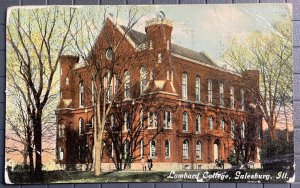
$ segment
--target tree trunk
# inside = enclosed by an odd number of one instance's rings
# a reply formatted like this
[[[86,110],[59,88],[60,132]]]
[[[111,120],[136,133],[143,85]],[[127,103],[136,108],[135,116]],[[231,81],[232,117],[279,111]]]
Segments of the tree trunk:
[[[33,149],[31,145],[32,144],[28,144],[28,150],[29,162],[30,168],[30,172],[32,175],[34,171],[34,167],[33,154]]]
[[[278,140],[277,139],[277,135],[275,126],[271,125],[269,125],[271,139],[274,141]]]
[[[42,121],[41,122],[42,113],[40,112],[38,112],[36,118],[33,122],[34,131],[34,135],[35,153],[35,173],[38,178],[42,178],[43,177],[42,174],[42,129],[41,131]]]
[[[32,141],[32,132],[30,128],[31,127],[27,127],[27,149],[29,160],[30,174],[33,174],[34,170],[33,154]]]
[[[23,166],[25,167],[27,164],[27,158],[28,154],[27,149],[27,145],[24,145],[23,156]]]
[[[95,176],[99,176],[101,173],[101,154],[100,156],[101,152],[101,143],[95,136],[94,140],[95,138],[94,144],[95,142],[94,146],[95,144],[95,151],[94,166],[94,174]]]

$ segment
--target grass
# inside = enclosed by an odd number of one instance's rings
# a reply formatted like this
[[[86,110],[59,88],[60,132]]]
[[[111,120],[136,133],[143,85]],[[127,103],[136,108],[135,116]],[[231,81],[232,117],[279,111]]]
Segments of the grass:
[[[45,171],[44,174],[44,179],[42,182],[40,178],[34,180],[30,179],[26,172],[10,172],[11,181],[17,184],[44,183],[96,183],[119,182],[196,182],[196,179],[172,179],[166,178],[170,175],[170,171],[118,171],[103,173],[98,177],[94,176],[92,171],[85,171],[87,172],[79,171]],[[273,174],[273,175],[279,171],[265,171],[258,169],[251,169],[246,171],[250,173],[269,174]],[[223,180],[217,180],[212,179],[210,180],[204,180],[211,182],[232,182],[230,181],[239,182],[247,182],[247,180]],[[203,171],[197,171],[193,170],[191,171],[176,171],[176,174],[178,174],[187,172],[189,174],[195,174],[200,173],[202,177]],[[269,182],[286,182],[286,180],[276,180],[274,179]],[[216,171],[221,172],[224,170],[209,170],[211,173]],[[290,175],[292,175],[294,171],[290,171]],[[260,182],[266,182],[265,180]]]

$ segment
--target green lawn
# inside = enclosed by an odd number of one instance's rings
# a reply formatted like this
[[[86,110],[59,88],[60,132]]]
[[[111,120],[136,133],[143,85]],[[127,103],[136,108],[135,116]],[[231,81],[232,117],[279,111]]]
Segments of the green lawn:
[[[172,179],[166,178],[170,175],[170,171],[117,171],[106,173],[101,174],[99,177],[95,177],[91,171],[84,172],[80,171],[72,171],[74,172],[66,171],[45,171],[44,174],[44,180],[41,180],[41,178],[36,178],[36,180],[31,180],[26,173],[18,172],[10,172],[9,176],[12,182],[17,184],[44,183],[89,183],[122,182],[196,182],[196,178],[190,179],[186,179],[182,178],[176,179]],[[205,170],[198,171],[193,170],[189,171],[176,171],[176,174],[183,174],[186,172],[189,174],[196,174],[200,173],[199,177],[203,177],[202,175],[207,172],[212,173],[216,172],[225,174],[229,173],[230,179],[206,179],[203,181],[216,182],[259,182],[256,180],[234,179],[234,174],[227,172],[226,173],[222,170],[213,170],[203,171]],[[260,182],[285,182],[289,179],[281,179],[277,180],[275,177],[278,172],[277,170],[273,171],[264,171],[260,169],[250,169],[242,173],[247,173],[256,174],[254,173],[263,174],[268,174],[273,177],[268,180],[260,180]],[[291,170],[292,171],[287,171],[289,175],[287,178],[291,177],[295,171]]]

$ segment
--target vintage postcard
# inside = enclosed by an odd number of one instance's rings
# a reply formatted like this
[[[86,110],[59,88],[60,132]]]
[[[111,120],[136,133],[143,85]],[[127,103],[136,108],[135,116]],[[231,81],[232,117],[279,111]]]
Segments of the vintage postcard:
[[[294,155],[292,74],[293,70],[292,49],[292,8],[290,4],[237,4],[233,5],[173,5],[129,6],[70,6],[12,7],[8,9],[6,34],[7,48],[6,113],[6,135],[5,180],[6,184],[120,182],[222,182],[281,183],[294,181]]]

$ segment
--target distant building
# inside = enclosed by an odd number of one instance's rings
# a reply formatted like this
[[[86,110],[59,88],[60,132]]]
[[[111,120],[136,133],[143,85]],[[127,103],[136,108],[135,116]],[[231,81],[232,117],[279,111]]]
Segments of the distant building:
[[[118,133],[123,138],[119,155],[132,158],[132,164],[128,168],[142,170],[141,160],[149,157],[153,159],[154,169],[184,169],[215,168],[215,159],[225,160],[226,165],[229,156],[234,150],[234,141],[238,139],[246,144],[241,147],[248,147],[249,160],[259,163],[259,143],[261,128],[261,117],[259,113],[251,103],[255,100],[255,88],[258,87],[259,72],[255,70],[246,71],[241,74],[219,67],[204,53],[194,51],[172,43],[172,33],[173,27],[170,20],[157,18],[146,22],[145,34],[132,30],[128,31],[128,36],[121,44],[116,54],[133,57],[131,70],[125,68],[121,71],[125,78],[124,91],[109,114],[107,126],[111,128],[104,133],[104,147],[102,161],[102,167],[105,171],[114,169],[115,147],[109,139],[110,133]],[[77,57],[71,56],[62,56],[60,60],[61,70],[61,97],[60,104],[56,112],[58,121],[57,134],[57,162],[68,168],[75,167],[81,164],[92,164],[93,153],[93,104],[91,99],[94,88],[92,88],[91,70]],[[105,38],[104,32],[111,30],[113,23],[112,18],[108,17],[107,21],[95,43],[93,51],[97,53],[98,60],[105,64],[111,61],[111,49]],[[107,100],[109,102],[117,87],[121,87],[114,76]],[[118,25],[113,37],[121,37],[126,31],[126,27]],[[141,130],[135,138],[129,136],[137,126],[141,126]],[[136,138],[134,142],[129,141]],[[156,96],[147,98],[147,96]]]

